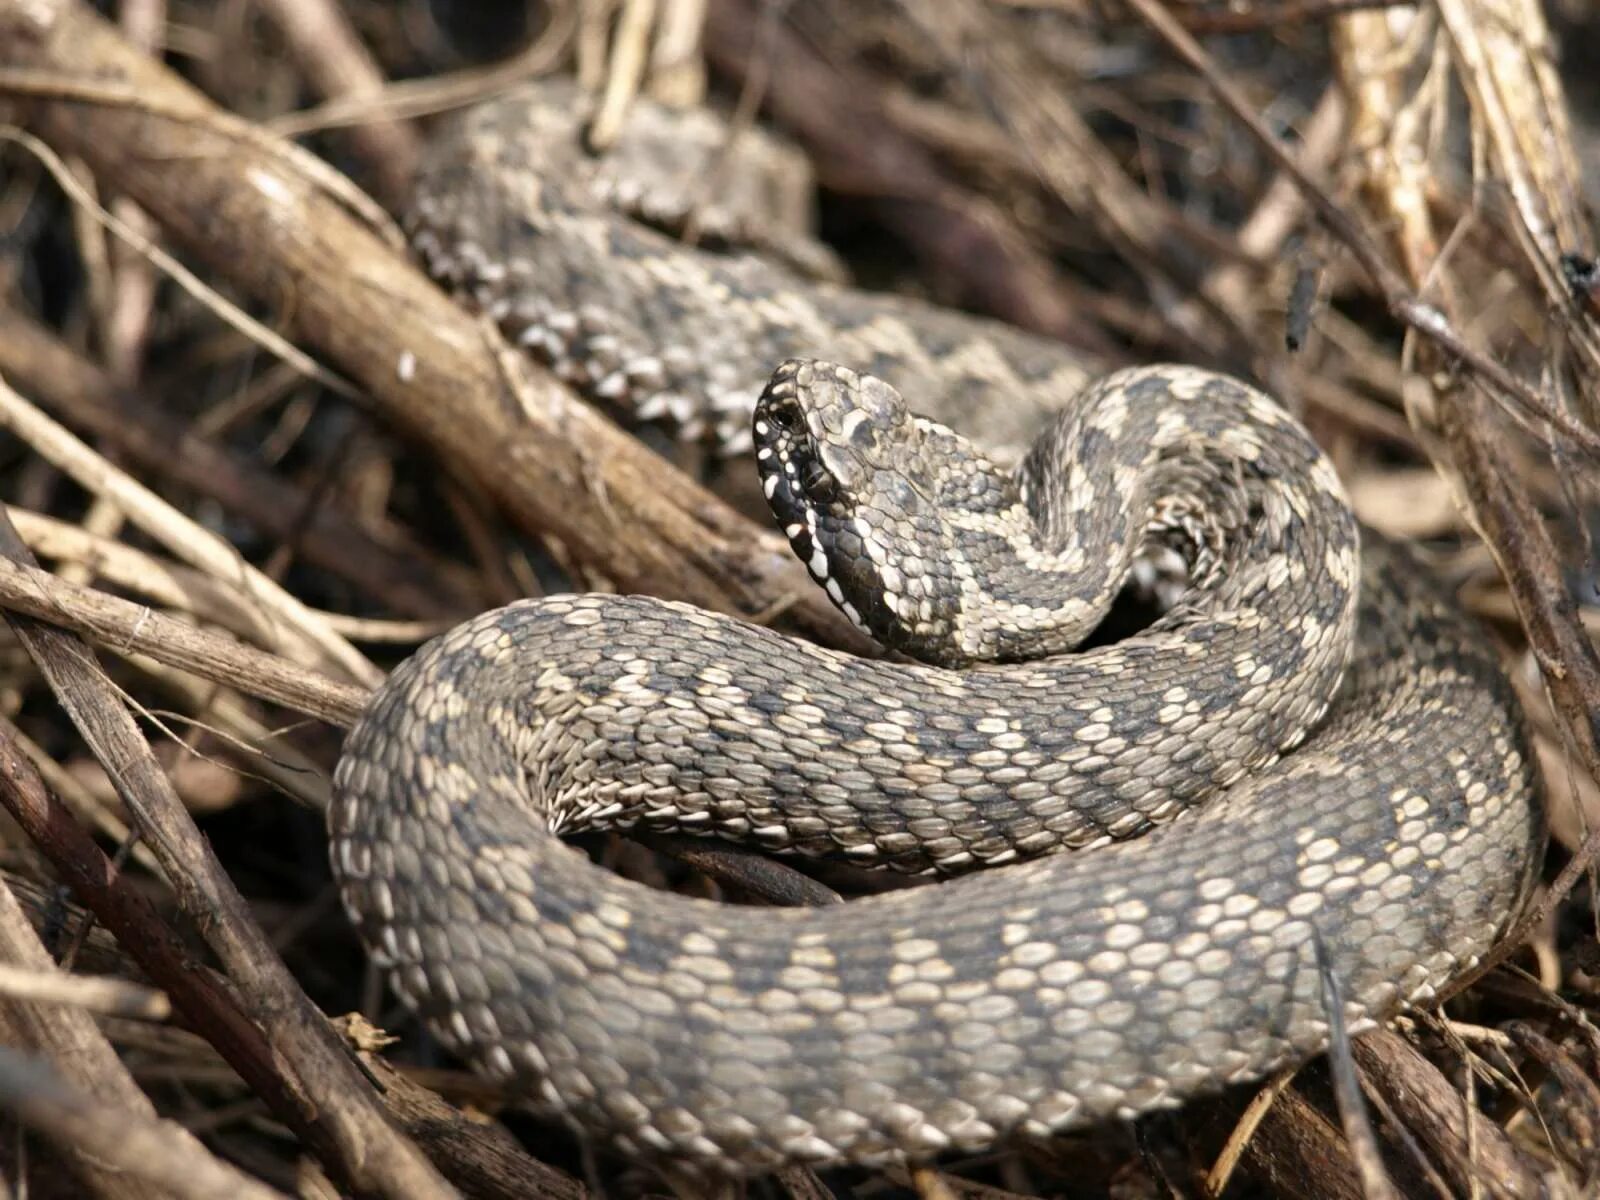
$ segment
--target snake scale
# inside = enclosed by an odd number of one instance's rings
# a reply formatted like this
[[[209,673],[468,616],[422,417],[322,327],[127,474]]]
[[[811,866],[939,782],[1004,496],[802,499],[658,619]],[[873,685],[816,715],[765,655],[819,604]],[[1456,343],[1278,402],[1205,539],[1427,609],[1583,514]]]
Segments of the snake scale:
[[[764,491],[791,544],[840,609],[900,655],[861,660],[694,608],[644,597],[559,595],[489,612],[434,640],[394,672],[345,743],[330,819],[332,863],[349,913],[398,992],[447,1046],[542,1109],[623,1151],[719,1175],[789,1162],[900,1163],[1145,1113],[1310,1056],[1327,1044],[1323,964],[1358,1028],[1427,999],[1490,946],[1532,887],[1545,832],[1520,716],[1486,640],[1405,552],[1359,530],[1329,462],[1286,411],[1236,379],[1184,366],[1142,367],[1098,379],[1056,346],[951,313],[817,283],[737,250],[690,249],[614,213],[615,192],[574,149],[581,105],[546,88],[490,103],[443,137],[420,187],[421,241],[431,263],[590,394],[747,435]],[[651,890],[599,869],[558,835],[629,826],[745,839],[774,850],[956,878],[824,909],[733,907]],[[1109,645],[1068,653],[1104,616],[1132,563],[1159,550],[1184,558],[1188,590],[1148,629]],[[937,399],[1005,444],[1043,427],[1013,471],[918,409]]]

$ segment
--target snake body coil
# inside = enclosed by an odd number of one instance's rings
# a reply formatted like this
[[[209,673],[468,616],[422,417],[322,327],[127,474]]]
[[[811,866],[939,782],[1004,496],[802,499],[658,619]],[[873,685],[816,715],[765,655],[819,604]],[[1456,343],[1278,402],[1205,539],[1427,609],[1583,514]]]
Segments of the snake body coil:
[[[793,546],[846,614],[922,664],[859,660],[696,609],[640,597],[567,596],[520,603],[482,616],[433,641],[392,675],[345,744],[330,819],[334,871],[361,936],[432,1030],[479,1069],[626,1151],[737,1173],[789,1161],[899,1162],[1143,1113],[1274,1069],[1325,1046],[1328,1026],[1318,962],[1327,964],[1358,1026],[1423,1000],[1487,949],[1528,890],[1544,833],[1519,717],[1485,641],[1401,551],[1359,535],[1331,467],[1292,418],[1243,383],[1186,367],[1145,368],[1113,374],[1064,403],[1013,474],[941,425],[912,415],[886,383],[825,362],[791,361],[771,378],[750,425],[764,489]],[[745,909],[654,892],[603,871],[556,837],[582,828],[636,826],[744,838],[774,849],[960,878],[819,910]],[[1162,546],[1189,563],[1190,590],[1150,629],[1112,646],[1061,654],[1097,624],[1134,558]],[[809,312],[827,312],[826,292],[805,294]]]

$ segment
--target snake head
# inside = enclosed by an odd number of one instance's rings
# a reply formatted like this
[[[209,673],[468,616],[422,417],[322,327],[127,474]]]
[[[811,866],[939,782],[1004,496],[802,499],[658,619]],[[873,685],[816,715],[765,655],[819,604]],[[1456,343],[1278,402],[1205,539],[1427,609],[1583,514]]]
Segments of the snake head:
[[[944,427],[911,413],[898,391],[880,379],[820,360],[789,360],[775,370],[756,406],[752,423],[757,466],[766,499],[796,554],[846,617],[884,645],[932,663],[966,661],[956,644],[961,593],[952,538],[970,523],[956,516],[1016,503],[1014,489],[975,447]]]

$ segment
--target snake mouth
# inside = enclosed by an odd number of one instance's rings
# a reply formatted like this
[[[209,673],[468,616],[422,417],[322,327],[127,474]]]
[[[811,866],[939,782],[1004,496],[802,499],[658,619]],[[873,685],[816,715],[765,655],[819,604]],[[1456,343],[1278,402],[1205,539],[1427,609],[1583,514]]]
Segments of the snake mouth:
[[[800,394],[798,375],[811,363],[790,359],[774,372],[756,405],[752,425],[757,470],[768,505],[797,557],[834,603],[857,628],[875,637],[855,598],[862,594],[850,578],[851,561],[835,562],[830,550],[839,529],[849,523],[848,498],[839,478],[824,457],[812,420],[819,419]]]
[[[819,509],[838,496],[821,463],[795,379],[801,364],[791,360],[781,365],[770,379],[756,405],[752,425],[757,469],[766,501],[793,548],[819,583],[827,580],[829,573],[826,555],[817,543]]]

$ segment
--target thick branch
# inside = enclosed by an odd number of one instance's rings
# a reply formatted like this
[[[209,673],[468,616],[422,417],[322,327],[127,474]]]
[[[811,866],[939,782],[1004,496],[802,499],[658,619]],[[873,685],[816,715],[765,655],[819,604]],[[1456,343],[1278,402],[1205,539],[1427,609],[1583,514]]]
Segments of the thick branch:
[[[527,530],[555,537],[626,590],[646,591],[753,616],[783,608],[798,625],[837,644],[860,645],[852,630],[810,583],[777,534],[760,530],[571,396],[550,377],[513,363],[496,335],[463,311],[318,180],[327,170],[277,139],[216,109],[175,75],[135,50],[84,5],[65,0],[0,1],[0,66],[14,69],[0,87],[33,98],[31,122],[54,146],[84,159],[109,188],[134,198],[177,243],[246,295],[280,307],[286,329],[362,385],[383,417],[430,446],[453,472],[478,480]]]

